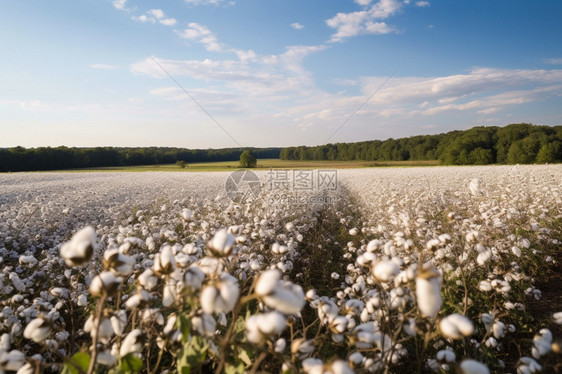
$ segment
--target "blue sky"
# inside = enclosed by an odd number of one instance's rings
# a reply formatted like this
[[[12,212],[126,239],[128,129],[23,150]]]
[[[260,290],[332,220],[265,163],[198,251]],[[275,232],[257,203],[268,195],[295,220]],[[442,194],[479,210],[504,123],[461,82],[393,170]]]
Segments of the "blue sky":
[[[238,146],[283,146],[378,139],[444,132],[479,125],[504,125],[517,122],[552,125],[562,125],[562,2],[555,0],[529,1],[513,0],[434,1],[396,0],[179,0],[95,0],[61,1],[25,0],[8,2],[0,14],[0,85],[0,147],[20,146],[172,146],[194,148],[214,148]],[[158,65],[163,66],[231,136],[227,135]],[[356,111],[355,116],[335,132]]]

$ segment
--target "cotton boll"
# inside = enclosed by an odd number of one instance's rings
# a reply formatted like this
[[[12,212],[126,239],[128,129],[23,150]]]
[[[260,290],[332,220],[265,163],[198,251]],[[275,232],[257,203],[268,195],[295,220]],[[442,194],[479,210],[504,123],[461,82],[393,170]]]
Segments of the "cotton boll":
[[[40,316],[29,323],[26,327],[23,334],[25,338],[32,340],[37,343],[41,343],[42,342],[49,337],[52,331],[52,326],[51,321],[45,318]]]
[[[90,294],[95,297],[108,296],[114,296],[122,282],[122,277],[116,277],[112,272],[106,271],[96,276],[92,281],[89,288]]]
[[[90,226],[86,226],[75,234],[70,241],[63,244],[60,249],[60,254],[63,258],[67,266],[81,266],[88,262],[94,253],[96,246],[96,234],[94,229]]]
[[[234,247],[235,242],[235,238],[232,234],[227,232],[225,229],[220,229],[214,236],[212,240],[208,242],[207,247],[212,255],[218,257],[225,257],[229,256],[232,251]]]
[[[382,260],[384,261],[379,261],[372,266],[371,272],[375,279],[380,282],[388,282],[392,280],[400,271],[400,269],[398,265],[392,261],[386,261]]]
[[[130,332],[125,338],[122,342],[121,347],[119,353],[121,357],[123,357],[130,353],[134,353],[141,352],[144,345],[144,338],[141,330],[135,329]]]
[[[225,273],[222,273],[218,280],[204,287],[201,293],[200,300],[204,312],[209,314],[213,313],[230,312],[234,307],[238,299],[239,291],[238,285],[236,279],[229,274]]]
[[[442,283],[441,278],[441,274],[435,270],[431,264],[424,264],[416,277],[416,296],[419,309],[422,315],[432,318],[436,316],[442,305],[441,289]]]
[[[459,314],[455,313],[443,318],[439,325],[442,335],[447,338],[454,339],[462,339],[463,337],[470,336],[474,332],[474,328],[472,322],[467,318]]]
[[[485,365],[480,362],[470,359],[465,359],[460,365],[460,369],[462,373],[463,374],[488,374],[490,373],[489,369]]]

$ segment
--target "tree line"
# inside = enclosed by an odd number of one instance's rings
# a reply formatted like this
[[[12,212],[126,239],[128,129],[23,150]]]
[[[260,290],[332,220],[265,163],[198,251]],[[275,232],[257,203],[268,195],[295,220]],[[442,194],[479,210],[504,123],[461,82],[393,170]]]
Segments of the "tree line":
[[[406,138],[378,140],[350,143],[336,143],[310,147],[304,146],[283,148],[280,153],[280,158],[286,160],[333,160],[404,161],[439,160],[443,164],[453,165],[486,164],[510,164],[549,163],[562,162],[562,126],[537,126],[525,123],[507,125],[503,127],[476,127],[462,131],[453,131],[436,135],[413,136]]]
[[[101,167],[167,164],[183,161],[185,163],[223,161],[238,161],[244,149],[238,148],[210,149],[193,149],[160,147],[132,148],[110,147],[80,148],[60,146],[62,147],[49,147],[29,148],[17,147],[0,149],[0,172],[15,171],[32,171],[55,170]],[[252,148],[254,155],[258,158],[279,158],[281,148]]]

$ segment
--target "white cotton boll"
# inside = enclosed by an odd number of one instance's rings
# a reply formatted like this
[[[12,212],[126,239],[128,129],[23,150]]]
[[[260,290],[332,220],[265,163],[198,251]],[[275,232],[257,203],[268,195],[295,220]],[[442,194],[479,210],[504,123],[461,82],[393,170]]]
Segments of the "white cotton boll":
[[[469,189],[472,195],[475,196],[482,194],[481,190],[480,183],[479,179],[475,178],[471,180],[469,184]]]
[[[484,281],[479,282],[479,287],[478,285],[479,290],[484,291],[482,292],[487,292],[492,290],[492,286],[490,282],[486,280],[482,280]]]
[[[105,268],[113,271],[119,275],[129,275],[132,271],[132,267],[135,262],[133,258],[122,253],[117,249],[112,249],[104,252],[103,263]]]
[[[26,363],[18,369],[16,374],[32,374],[36,373],[36,369],[35,367],[32,363],[28,362]]]
[[[21,352],[17,350],[13,350],[9,352],[0,353],[0,360],[1,370],[3,369],[9,371],[15,371],[21,368],[25,363],[25,359],[26,359],[25,355]]]
[[[92,226],[86,226],[75,234],[70,241],[63,244],[60,249],[60,254],[63,258],[67,266],[81,266],[88,262],[94,253],[96,246],[96,233]]]
[[[213,316],[209,314],[203,313],[203,314],[196,316],[191,319],[192,326],[195,331],[204,336],[212,337],[215,333],[216,327],[216,321]]]
[[[111,352],[107,351],[101,351],[99,352],[98,353],[97,362],[107,367],[112,367],[117,363],[117,359]]]
[[[495,321],[492,326],[492,330],[493,334],[496,339],[499,339],[504,337],[506,333],[506,326],[503,322],[499,321]]]
[[[491,285],[497,292],[504,293],[508,293],[511,289],[509,282],[497,279],[491,281]]]
[[[371,268],[371,272],[375,279],[380,282],[388,282],[392,280],[400,271],[399,267],[394,261],[382,260],[384,261],[379,261]]]
[[[26,327],[23,334],[25,338],[32,340],[37,343],[41,343],[51,334],[52,330],[52,326],[50,321],[42,317],[38,317],[30,322]]]
[[[163,291],[162,304],[164,307],[168,307],[174,304],[176,299],[177,294],[176,290],[176,286],[175,282],[171,282],[170,279],[165,285]]]
[[[270,307],[276,309],[285,314],[296,314],[300,312],[304,306],[305,302],[304,293],[301,286],[288,282],[279,281],[273,292],[270,293],[262,297],[264,303]]]
[[[522,253],[520,249],[516,246],[513,246],[511,250],[512,250],[512,253],[518,257],[520,257]]]
[[[517,369],[518,374],[520,373],[523,374],[528,374],[537,373],[541,371],[543,369],[541,365],[533,359],[529,357],[522,357],[519,362],[519,365]]]
[[[469,243],[476,242],[478,239],[479,233],[476,231],[470,231],[466,236],[465,238],[467,243]]]
[[[122,336],[123,333],[127,324],[127,315],[125,310],[120,310],[116,312],[115,312],[113,316],[110,318],[111,327],[112,325],[113,330],[117,336]]]
[[[144,344],[143,340],[142,331],[138,329],[134,329],[125,338],[122,342],[121,347],[119,353],[121,357],[123,357],[130,353],[134,353],[141,352]]]
[[[220,276],[218,281],[203,288],[200,297],[201,305],[204,312],[209,314],[213,313],[230,312],[234,307],[238,299],[239,293],[238,285],[236,279],[229,274],[223,272]]]
[[[106,271],[96,276],[92,281],[89,288],[90,294],[95,297],[107,296],[111,296],[115,295],[118,289],[122,282],[122,277],[116,277],[112,272]]]
[[[281,278],[281,273],[277,270],[268,270],[263,272],[258,276],[255,287],[255,291],[258,296],[262,296],[267,295],[273,292]]]
[[[193,215],[193,213],[190,209],[186,208],[184,208],[181,212],[180,214],[182,218],[186,221],[190,221]]]
[[[437,352],[436,357],[437,360],[442,362],[451,363],[456,361],[456,356],[454,352],[450,349],[444,349],[446,350],[441,350]]]
[[[358,234],[358,230],[357,228],[353,228],[349,230],[349,235],[354,236],[356,236]]]
[[[496,348],[498,346],[498,342],[497,342],[496,338],[492,337],[490,337],[485,341],[485,345],[489,348]]]
[[[487,332],[490,331],[491,328],[494,321],[494,317],[491,315],[487,313],[482,313],[481,320],[485,327]]]
[[[480,251],[477,257],[477,263],[481,266],[483,266],[491,259],[492,255],[492,251],[488,248],[485,248],[481,251]]]
[[[562,325],[562,312],[558,312],[553,314],[553,318],[556,324],[561,325]]]
[[[137,277],[138,281],[141,286],[147,290],[151,290],[156,286],[158,282],[158,278],[151,269],[147,269]]]
[[[172,247],[168,245],[165,245],[161,248],[160,252],[155,255],[154,260],[153,268],[152,269],[155,274],[159,275],[163,275],[170,274],[174,271],[176,267],[176,263],[175,258]]]
[[[435,270],[431,264],[424,264],[416,277],[416,296],[419,310],[423,316],[432,318],[436,316],[442,305],[441,288],[442,285],[441,274]]]
[[[472,322],[467,318],[459,314],[455,313],[443,318],[439,325],[442,335],[447,338],[454,339],[461,339],[466,336],[470,336],[474,332],[474,328]]]
[[[336,360],[331,364],[328,372],[332,373],[333,374],[353,374],[354,372],[345,361],[341,360]]]
[[[78,296],[76,300],[76,304],[79,306],[86,306],[87,304],[87,296],[83,294],[82,294]]]
[[[283,353],[285,350],[287,343],[286,345],[286,340],[283,338],[277,339],[274,345],[274,351],[279,354]]]
[[[212,240],[208,242],[207,247],[213,256],[220,257],[225,257],[229,256],[232,251],[234,247],[235,241],[235,237],[224,229],[220,229],[214,236]]]
[[[34,256],[31,255],[27,256],[23,255],[19,257],[19,264],[22,265],[27,265],[27,267],[31,268],[35,266],[36,265],[38,261]]]
[[[490,372],[488,368],[483,363],[473,360],[469,359],[465,359],[460,365],[460,369],[462,374],[489,374]]]
[[[59,287],[55,287],[50,290],[50,294],[53,296],[63,299],[67,299],[69,294],[68,289]]]
[[[195,266],[190,266],[192,267],[187,268],[185,272],[183,281],[186,287],[190,288],[192,290],[200,290],[202,286],[202,283],[205,277],[205,275],[199,268]]]
[[[536,335],[533,339],[533,357],[538,360],[540,357],[545,355],[549,353],[552,349],[552,341],[553,339],[551,331],[547,329],[540,329],[540,335]]]

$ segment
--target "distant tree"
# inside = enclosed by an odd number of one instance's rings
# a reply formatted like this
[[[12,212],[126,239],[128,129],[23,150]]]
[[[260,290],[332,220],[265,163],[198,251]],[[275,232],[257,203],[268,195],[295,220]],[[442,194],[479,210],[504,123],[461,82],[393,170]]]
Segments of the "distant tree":
[[[487,149],[481,148],[480,147],[475,149],[470,153],[470,158],[473,164],[480,165],[492,164],[494,162],[493,158],[493,154],[491,149]]]
[[[186,166],[186,162],[182,160],[178,160],[177,162],[176,160],[176,165],[180,167],[181,168],[185,168]]]
[[[256,166],[257,165],[257,161],[253,151],[248,149],[248,150],[243,151],[241,155],[240,156],[240,163],[241,167],[246,168],[252,168]]]

